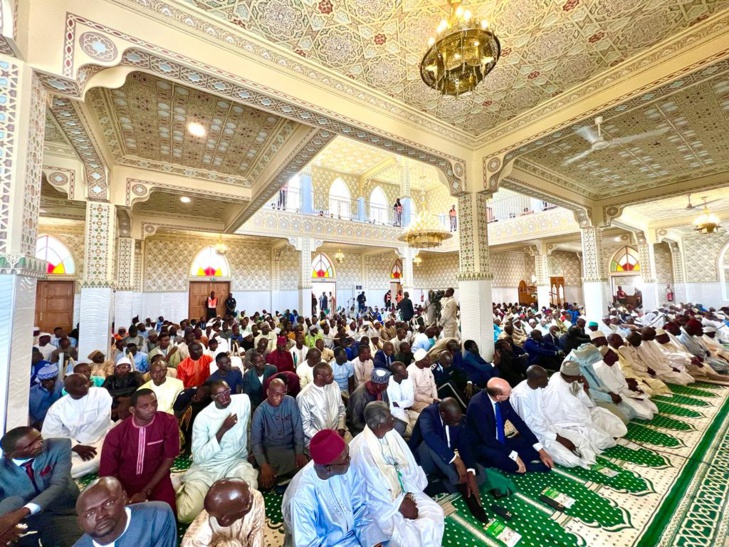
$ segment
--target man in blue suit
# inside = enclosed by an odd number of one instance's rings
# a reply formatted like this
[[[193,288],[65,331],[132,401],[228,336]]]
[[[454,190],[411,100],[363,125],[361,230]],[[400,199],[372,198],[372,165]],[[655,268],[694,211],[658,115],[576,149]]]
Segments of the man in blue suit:
[[[463,422],[463,415],[459,402],[453,398],[445,398],[439,403],[432,404],[423,409],[418,418],[410,440],[410,447],[418,462],[429,477],[440,475],[446,478],[445,484],[447,489],[452,492],[457,491],[461,492],[470,510],[478,519],[480,514],[486,518],[481,507],[482,503],[479,487],[487,478],[483,470],[477,475],[477,464],[472,453]]]
[[[474,396],[470,401],[467,412],[466,424],[475,442],[473,448],[475,459],[486,467],[494,467],[511,473],[540,472],[548,472],[554,465],[551,457],[545,450],[525,423],[514,410],[508,400],[512,390],[507,381],[500,378],[493,378],[488,381],[486,389]],[[520,435],[506,438],[504,426],[507,420]]]
[[[80,491],[71,477],[71,440],[58,438],[44,440],[39,431],[31,427],[18,427],[7,432],[0,442],[4,455],[0,465],[0,530],[0,537],[24,523],[32,533],[24,535],[17,544],[21,546],[38,545],[38,539],[42,540],[43,544],[61,547],[72,546],[82,533],[77,524],[75,516],[75,503]]]

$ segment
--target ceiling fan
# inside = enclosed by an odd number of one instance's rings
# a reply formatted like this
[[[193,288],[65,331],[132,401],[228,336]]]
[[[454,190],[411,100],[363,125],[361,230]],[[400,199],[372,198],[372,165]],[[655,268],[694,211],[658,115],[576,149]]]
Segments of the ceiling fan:
[[[691,194],[686,195],[688,199],[688,203],[684,210],[691,210],[696,208],[696,206],[691,203]],[[719,199],[715,199],[710,201],[706,201],[708,197],[703,197],[704,205],[703,203],[704,206],[720,201]]]
[[[601,127],[604,120],[602,116],[595,117],[596,132],[592,127],[586,126],[578,128],[575,132],[582,137],[591,145],[589,149],[574,156],[564,161],[563,165],[569,165],[586,157],[593,152],[600,151],[616,145],[621,145],[661,135],[667,132],[668,128],[645,132],[629,136],[610,139],[606,139]]]

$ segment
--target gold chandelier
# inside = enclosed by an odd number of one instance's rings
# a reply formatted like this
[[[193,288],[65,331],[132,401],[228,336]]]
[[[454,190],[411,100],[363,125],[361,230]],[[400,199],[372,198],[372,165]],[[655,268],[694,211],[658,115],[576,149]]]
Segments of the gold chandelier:
[[[413,258],[413,262],[416,267],[421,265],[423,261],[423,259],[418,255],[417,255]]]
[[[219,235],[218,241],[215,245],[215,252],[220,255],[224,255],[226,254],[228,250],[228,246],[224,243],[222,239],[222,235]]]
[[[440,246],[443,241],[452,237],[452,233],[448,231],[436,217],[427,210],[425,196],[425,189],[423,184],[421,191],[421,205],[420,209],[421,213],[417,214],[414,219],[406,228],[398,240],[406,242],[410,247],[420,249]]]
[[[343,252],[342,252],[340,248],[334,255],[335,260],[340,264],[345,260],[345,256]]]
[[[703,198],[704,203],[703,212],[694,222],[695,230],[705,234],[710,234],[719,230],[720,220],[715,214],[709,212],[706,202],[707,198]]]
[[[499,59],[501,52],[500,42],[494,33],[488,29],[487,20],[475,21],[470,11],[463,8],[460,0],[449,0],[451,11],[449,19],[443,19],[436,30],[437,38],[431,37],[428,43],[429,48],[422,59],[420,69],[421,77],[428,86],[439,91],[443,95],[458,96],[473,90],[495,66]]]

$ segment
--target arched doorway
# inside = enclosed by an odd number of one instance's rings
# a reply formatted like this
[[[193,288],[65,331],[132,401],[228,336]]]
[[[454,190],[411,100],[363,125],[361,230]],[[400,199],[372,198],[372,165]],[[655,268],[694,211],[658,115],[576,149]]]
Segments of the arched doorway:
[[[380,224],[388,224],[388,214],[389,208],[386,195],[380,186],[376,186],[371,193],[369,205],[369,217],[372,222]]]
[[[613,255],[610,262],[610,272],[611,292],[613,300],[617,302],[618,287],[621,287],[623,291],[627,296],[619,300],[619,304],[636,306],[640,304],[642,300],[641,292],[642,288],[641,267],[639,254],[637,250],[630,246],[626,246],[618,249]]]
[[[390,283],[391,305],[395,306],[399,299],[398,294],[399,296],[402,290],[403,270],[403,265],[402,260],[398,258],[395,261],[391,269],[390,279]]]
[[[46,269],[47,279],[38,281],[36,289],[35,324],[44,332],[52,332],[55,327],[61,327],[68,333],[74,328],[74,303],[76,268],[74,259],[69,249],[57,239],[48,235],[40,235],[37,240],[35,257],[47,263]]]
[[[351,216],[351,194],[349,189],[345,182],[340,178],[336,178],[332,184],[329,191],[329,213],[334,218],[349,219]]]
[[[225,256],[217,253],[214,246],[207,246],[196,255],[190,267],[188,317],[197,319],[206,316],[207,304],[207,299],[211,291],[215,291],[217,299],[217,315],[225,315],[225,309],[224,302],[230,292],[230,267]]]
[[[334,305],[340,308],[344,303],[337,302],[336,289],[336,271],[330,258],[325,253],[318,253],[312,261],[312,313],[318,315],[323,311],[329,315],[333,314],[332,299],[333,296],[335,300]]]

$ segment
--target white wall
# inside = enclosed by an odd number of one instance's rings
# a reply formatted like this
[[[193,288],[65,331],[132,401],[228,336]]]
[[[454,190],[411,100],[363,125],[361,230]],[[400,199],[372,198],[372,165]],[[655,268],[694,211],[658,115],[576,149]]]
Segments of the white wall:
[[[686,283],[686,301],[694,303],[700,303],[707,308],[723,306],[729,304],[729,300],[723,299],[721,284],[717,282],[713,283]]]
[[[565,297],[567,302],[571,303],[576,302],[583,305],[584,301],[583,289],[581,285],[579,286],[565,286]]]
[[[492,299],[494,303],[513,303],[518,302],[518,287],[492,287]]]
[[[188,292],[161,292],[157,293],[143,293],[142,308],[141,318],[149,317],[155,319],[161,315],[167,319],[176,322],[188,317],[189,305],[189,297]]]

